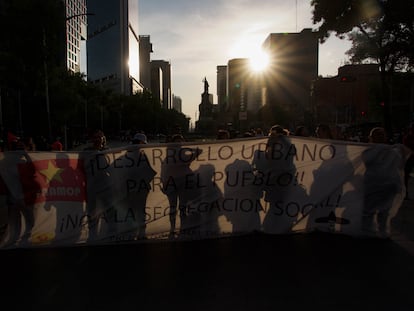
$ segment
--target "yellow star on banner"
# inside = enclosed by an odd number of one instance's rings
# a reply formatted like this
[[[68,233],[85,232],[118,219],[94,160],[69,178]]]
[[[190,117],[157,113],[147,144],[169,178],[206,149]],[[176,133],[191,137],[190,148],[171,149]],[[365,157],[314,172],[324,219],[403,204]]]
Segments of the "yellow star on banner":
[[[64,171],[64,169],[58,168],[50,161],[48,163],[48,167],[47,169],[39,170],[39,171],[42,175],[46,177],[47,182],[49,183],[53,180],[56,180],[60,182],[64,182],[63,181],[60,174]]]

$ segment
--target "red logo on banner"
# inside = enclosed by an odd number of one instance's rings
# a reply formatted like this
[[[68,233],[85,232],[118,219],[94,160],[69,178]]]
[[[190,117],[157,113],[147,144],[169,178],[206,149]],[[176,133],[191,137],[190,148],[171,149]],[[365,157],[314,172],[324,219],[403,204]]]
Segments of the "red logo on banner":
[[[44,202],[53,201],[78,202],[84,202],[86,198],[86,180],[82,161],[77,159],[48,159],[30,162],[22,164],[18,164],[18,169],[24,194],[26,204],[31,205]]]

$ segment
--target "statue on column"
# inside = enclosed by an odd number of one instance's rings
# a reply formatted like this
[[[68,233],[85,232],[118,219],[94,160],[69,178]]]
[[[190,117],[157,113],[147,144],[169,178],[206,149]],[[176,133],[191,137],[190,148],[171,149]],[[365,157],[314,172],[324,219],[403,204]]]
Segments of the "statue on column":
[[[199,113],[200,111],[199,119],[210,118],[212,117],[213,105],[214,104],[210,103],[209,95],[208,91],[209,85],[207,80],[206,77],[203,79],[204,87],[204,92],[202,95],[202,100],[200,105],[199,106]]]
[[[207,94],[208,94],[208,90],[209,86],[207,79],[206,80],[206,76],[203,81],[204,83],[204,93]]]
[[[202,99],[199,105],[199,118],[196,122],[196,131],[201,134],[206,135],[214,135],[216,126],[215,122],[213,119],[213,104],[210,100],[209,88],[209,84],[205,76],[203,80],[204,86],[204,91],[201,95]]]

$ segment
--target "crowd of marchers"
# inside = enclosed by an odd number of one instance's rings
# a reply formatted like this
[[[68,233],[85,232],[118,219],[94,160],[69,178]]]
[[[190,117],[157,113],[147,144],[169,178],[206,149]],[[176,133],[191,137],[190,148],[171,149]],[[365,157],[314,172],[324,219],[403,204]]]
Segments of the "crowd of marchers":
[[[276,129],[282,134],[288,136],[311,137],[322,139],[329,139],[371,143],[390,144],[402,144],[414,151],[414,124],[410,124],[396,133],[387,133],[383,127],[375,126],[364,130],[358,129],[346,130],[324,124],[318,124],[313,130],[303,125],[299,125],[295,129],[291,129],[278,125],[273,126],[269,129],[253,128],[243,132],[236,131],[231,129],[218,129],[215,138],[217,140],[271,136]],[[28,152],[33,151],[63,151],[65,150],[62,138],[58,136],[51,140],[51,143],[43,136],[35,138],[29,135],[21,137],[15,134],[10,131],[6,131],[0,139],[0,152],[9,151],[23,150]],[[161,143],[179,142],[192,141],[186,138],[180,127],[176,126],[171,132],[171,134],[160,137],[154,137],[153,141],[150,140],[143,130],[129,130],[124,132],[118,140],[126,144],[145,144],[153,142]],[[107,138],[101,129],[95,129],[89,136],[87,144],[76,149],[78,151],[104,150],[109,148]],[[406,187],[414,167],[414,157],[412,154],[406,162],[405,171],[405,179]]]

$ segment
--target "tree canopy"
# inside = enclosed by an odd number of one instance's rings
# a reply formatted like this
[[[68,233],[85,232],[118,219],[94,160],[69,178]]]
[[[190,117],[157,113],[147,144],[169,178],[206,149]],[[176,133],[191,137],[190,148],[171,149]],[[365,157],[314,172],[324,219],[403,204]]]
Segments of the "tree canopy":
[[[319,37],[322,43],[333,33],[342,38],[348,37],[352,43],[352,47],[347,53],[353,63],[374,62],[379,64],[381,72],[409,71],[413,69],[414,61],[414,0],[312,0],[311,4],[313,8],[313,23],[317,25]]]
[[[332,33],[341,38],[351,39],[352,47],[347,53],[350,57],[351,62],[355,64],[366,63],[375,63],[379,65],[381,77],[381,88],[382,94],[384,126],[390,134],[392,128],[390,94],[390,76],[395,72],[399,71],[404,72],[413,71],[414,65],[414,0],[312,0],[311,5],[313,9],[313,22],[317,27],[319,37],[322,44]]]
[[[160,102],[154,99],[149,92],[128,96],[117,94],[88,82],[85,76],[68,71],[66,67],[66,30],[64,1],[56,0],[0,0],[0,95],[2,114],[0,126],[19,135],[48,136],[48,116],[51,120],[52,136],[62,136],[63,131],[69,131],[73,139],[77,139],[90,129],[103,128],[108,136],[123,130],[135,128],[150,133],[159,133],[168,134],[169,130],[178,124],[184,131],[188,131],[189,121],[182,113],[161,108]],[[50,115],[47,114],[47,101],[49,101]]]

